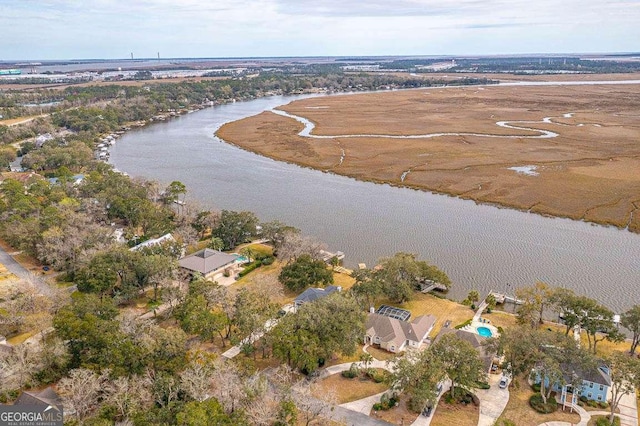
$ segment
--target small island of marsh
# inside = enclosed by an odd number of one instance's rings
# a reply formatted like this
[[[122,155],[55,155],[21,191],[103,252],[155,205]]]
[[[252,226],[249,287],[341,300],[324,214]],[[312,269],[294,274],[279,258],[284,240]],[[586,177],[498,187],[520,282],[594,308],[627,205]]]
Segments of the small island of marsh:
[[[544,214],[607,224],[640,233],[640,220],[635,212],[640,201],[640,114],[640,87],[636,84],[615,85],[587,84],[583,85],[501,86],[441,88],[312,98],[296,101],[272,111],[224,125],[216,134],[228,142],[272,158],[360,179],[406,186]]]

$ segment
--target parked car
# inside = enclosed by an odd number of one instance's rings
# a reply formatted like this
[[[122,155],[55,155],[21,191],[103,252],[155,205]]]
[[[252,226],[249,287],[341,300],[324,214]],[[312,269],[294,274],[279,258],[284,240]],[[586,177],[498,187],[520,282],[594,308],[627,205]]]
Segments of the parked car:
[[[508,378],[504,376],[502,376],[499,383],[499,387],[502,389],[505,389],[508,385]]]
[[[423,416],[428,417],[431,415],[433,408],[433,406],[429,406],[425,407],[422,413]]]
[[[441,383],[440,382],[437,386],[437,393],[439,396],[442,392],[443,388],[443,384]]]

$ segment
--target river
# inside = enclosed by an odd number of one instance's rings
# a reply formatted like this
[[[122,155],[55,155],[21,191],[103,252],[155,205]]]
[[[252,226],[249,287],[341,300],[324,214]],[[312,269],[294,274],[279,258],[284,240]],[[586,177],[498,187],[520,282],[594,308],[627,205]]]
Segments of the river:
[[[262,220],[278,219],[326,242],[330,249],[346,252],[345,266],[353,267],[361,261],[372,267],[379,258],[401,251],[412,252],[446,270],[454,284],[449,297],[462,300],[470,289],[513,293],[514,288],[540,281],[567,287],[601,301],[619,313],[640,301],[636,295],[640,278],[640,236],[626,231],[566,219],[550,218],[420,191],[364,182],[276,161],[234,147],[213,136],[219,126],[307,96],[282,97],[277,96],[213,107],[128,132],[111,149],[111,161],[117,168],[130,174],[156,180],[165,184],[177,179],[188,186],[187,199],[196,200],[208,208],[254,211]]]

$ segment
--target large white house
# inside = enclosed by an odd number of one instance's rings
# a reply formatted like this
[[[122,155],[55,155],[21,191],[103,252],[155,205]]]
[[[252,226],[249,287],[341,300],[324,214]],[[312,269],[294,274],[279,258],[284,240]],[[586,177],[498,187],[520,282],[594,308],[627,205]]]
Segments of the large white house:
[[[364,340],[365,344],[378,345],[382,348],[390,352],[397,353],[403,351],[409,347],[415,348],[419,348],[422,342],[425,341],[435,325],[436,317],[432,315],[426,315],[420,316],[409,322],[376,313],[369,313],[365,326],[365,335]]]

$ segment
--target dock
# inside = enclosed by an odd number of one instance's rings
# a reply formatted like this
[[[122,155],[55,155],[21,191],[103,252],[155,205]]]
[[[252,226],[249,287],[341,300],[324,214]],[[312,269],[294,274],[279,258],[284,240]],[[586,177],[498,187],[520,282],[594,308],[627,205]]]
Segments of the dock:
[[[339,261],[343,261],[345,257],[344,253],[340,251],[337,251],[334,253],[324,250],[320,250],[320,255],[322,256],[322,260],[327,263],[331,263],[331,259],[335,258]]]
[[[493,295],[496,300],[497,305],[498,304],[504,304],[505,302],[512,303],[518,305],[522,305],[525,303],[523,300],[510,296],[492,291],[491,290],[489,294]]]
[[[436,282],[432,280],[427,280],[423,283],[421,283],[420,287],[420,291],[423,293],[427,293],[434,290],[444,291],[445,292],[449,289],[443,284]]]

